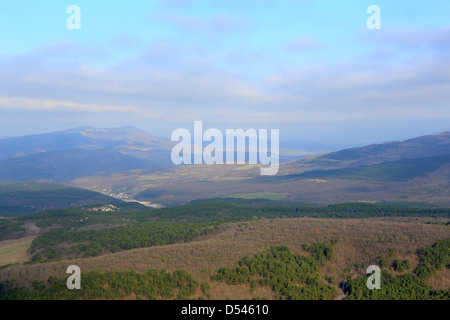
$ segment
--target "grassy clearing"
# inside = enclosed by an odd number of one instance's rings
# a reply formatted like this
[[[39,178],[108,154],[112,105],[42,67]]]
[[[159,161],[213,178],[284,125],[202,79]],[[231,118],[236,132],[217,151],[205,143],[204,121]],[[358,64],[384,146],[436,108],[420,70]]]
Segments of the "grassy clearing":
[[[10,264],[18,263],[27,261],[28,259],[27,251],[30,247],[32,242],[35,237],[28,237],[15,240],[8,240],[0,242],[0,266]]]

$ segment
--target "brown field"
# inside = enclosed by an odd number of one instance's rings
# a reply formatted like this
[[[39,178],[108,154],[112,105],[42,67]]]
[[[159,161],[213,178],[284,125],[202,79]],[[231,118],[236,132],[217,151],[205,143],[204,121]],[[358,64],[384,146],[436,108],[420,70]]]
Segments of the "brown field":
[[[356,180],[331,178],[326,180],[320,179],[295,179],[283,181],[272,181],[270,177],[264,180],[260,176],[260,166],[236,165],[199,165],[175,167],[149,171],[141,170],[103,176],[99,176],[80,178],[67,183],[73,186],[101,192],[121,188],[135,199],[169,206],[183,204],[194,199],[221,197],[228,197],[236,194],[249,193],[273,193],[286,194],[285,200],[327,205],[333,203],[365,201],[377,202],[383,201],[420,202],[435,203],[447,207],[450,203],[450,190],[448,181],[450,180],[450,163],[423,177],[417,177],[407,181],[393,181],[389,182]],[[280,165],[279,176],[295,173],[299,173],[312,169],[306,166],[295,167],[292,163]],[[151,193],[144,193],[149,189]]]
[[[0,266],[10,264],[19,263],[27,261],[29,257],[27,252],[31,245],[31,243],[36,236],[30,236],[28,237],[19,239],[11,240],[7,240],[0,242]]]
[[[72,264],[80,266],[82,273],[94,270],[135,270],[142,272],[148,269],[165,269],[171,271],[183,269],[191,273],[198,282],[210,282],[211,299],[242,299],[258,297],[274,298],[274,293],[268,288],[258,288],[253,291],[247,286],[231,286],[210,280],[211,275],[220,267],[233,267],[244,255],[251,255],[277,245],[287,245],[294,254],[307,254],[302,248],[303,244],[324,241],[331,238],[339,237],[335,250],[334,258],[321,271],[322,278],[328,275],[334,276],[336,288],[344,278],[344,269],[350,268],[350,274],[357,276],[363,275],[368,266],[377,262],[376,258],[382,254],[389,256],[389,247],[395,250],[395,258],[411,260],[414,269],[418,262],[415,252],[418,248],[429,246],[441,239],[450,237],[450,227],[438,224],[425,224],[426,221],[438,221],[431,219],[397,218],[393,219],[327,219],[299,218],[292,219],[262,220],[221,225],[218,233],[192,242],[132,250],[93,258],[29,265],[13,265],[0,271],[0,281],[15,278],[20,285],[28,285],[34,280],[46,280],[51,274],[65,279],[65,269]],[[436,288],[450,289],[449,271],[441,271],[430,283]]]

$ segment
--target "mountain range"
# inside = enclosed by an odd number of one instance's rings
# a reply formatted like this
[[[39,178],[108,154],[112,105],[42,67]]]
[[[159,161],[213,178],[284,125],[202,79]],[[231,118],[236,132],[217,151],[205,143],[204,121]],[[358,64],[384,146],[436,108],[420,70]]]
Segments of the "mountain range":
[[[280,164],[279,175],[266,177],[260,176],[260,165],[216,165],[184,166],[135,170],[108,175],[85,177],[71,181],[70,185],[102,192],[124,192],[134,199],[166,205],[179,205],[199,198],[222,197],[240,197],[253,199],[258,198],[297,201],[323,205],[353,201],[434,203],[441,205],[450,205],[450,131],[397,142],[390,142],[343,150]]]
[[[171,166],[170,153],[173,145],[170,141],[158,138],[138,129],[131,127],[124,127],[109,129],[97,129],[90,127],[81,127],[60,132],[25,136],[14,138],[0,139],[0,180],[15,181],[40,180],[62,182],[85,176],[104,174],[109,174],[122,171],[156,167]]]
[[[288,167],[293,168],[298,167],[304,170],[339,168],[359,166],[399,160],[435,156],[442,155],[450,153],[450,132],[445,132],[439,134],[423,136],[404,141],[390,142],[369,145],[355,148],[351,148],[329,153],[319,156],[291,162]]]
[[[406,201],[450,204],[450,132],[424,136],[403,141],[389,142],[342,150],[282,163],[278,175],[270,177],[260,177],[260,165],[215,165],[173,166],[169,155],[174,144],[168,140],[158,138],[136,128],[126,127],[107,129],[97,129],[90,127],[82,127],[59,132],[14,138],[0,139],[0,181],[51,181],[88,189],[116,197],[120,194],[126,198],[166,205],[175,205],[202,198],[217,197],[235,197],[281,199],[321,204],[335,203],[349,201]]]

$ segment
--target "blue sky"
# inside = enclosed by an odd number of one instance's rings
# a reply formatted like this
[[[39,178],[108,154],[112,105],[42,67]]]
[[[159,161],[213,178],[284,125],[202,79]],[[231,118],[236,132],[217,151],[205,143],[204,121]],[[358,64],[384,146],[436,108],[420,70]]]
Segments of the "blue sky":
[[[182,0],[113,2],[100,0],[44,1],[19,0],[0,2],[0,137],[46,132],[87,125],[98,127],[133,126],[163,137],[169,137],[171,132],[178,127],[191,128],[194,120],[203,120],[206,127],[229,128],[279,128],[282,140],[316,141],[335,146],[346,146],[400,139],[450,130],[450,52],[449,1],[423,1],[347,0],[343,1],[305,0],[202,1]],[[66,26],[68,5],[78,5],[81,10],[81,30],[69,30]],[[369,30],[366,25],[369,15],[366,10],[369,5],[378,5],[381,10],[381,30]]]

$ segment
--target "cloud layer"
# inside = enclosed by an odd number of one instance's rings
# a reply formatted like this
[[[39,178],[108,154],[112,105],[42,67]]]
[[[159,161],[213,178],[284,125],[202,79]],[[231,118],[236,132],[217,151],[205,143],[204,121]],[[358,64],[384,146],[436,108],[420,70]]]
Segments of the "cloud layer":
[[[342,62],[310,61],[316,56],[333,55],[333,44],[308,33],[287,39],[281,36],[278,41],[273,37],[262,46],[251,44],[255,39],[244,41],[236,35],[254,31],[255,24],[237,15],[227,13],[192,16],[177,12],[153,12],[146,17],[159,24],[170,26],[173,37],[146,42],[141,36],[123,34],[88,45],[66,40],[47,43],[29,53],[17,55],[0,53],[0,123],[5,128],[0,136],[7,135],[9,119],[17,119],[17,114],[32,111],[34,116],[42,113],[42,118],[62,113],[73,114],[74,124],[84,118],[84,124],[102,124],[112,126],[124,121],[129,125],[140,126],[144,121],[153,121],[160,134],[167,136],[172,129],[200,119],[213,126],[237,127],[242,126],[286,128],[291,133],[301,126],[306,130],[330,131],[352,126],[360,128],[364,122],[373,133],[382,123],[391,122],[411,126],[425,120],[431,128],[433,122],[439,123],[450,120],[450,28],[389,28],[370,37],[370,43],[355,31],[355,38],[362,50]],[[102,65],[102,61],[112,58],[111,45],[124,51],[131,47],[144,47],[138,54],[132,54],[112,64]],[[163,6],[192,7],[192,1],[164,1]],[[350,131],[342,134],[342,140],[353,135]],[[313,2],[307,1],[305,5],[311,6]]]

